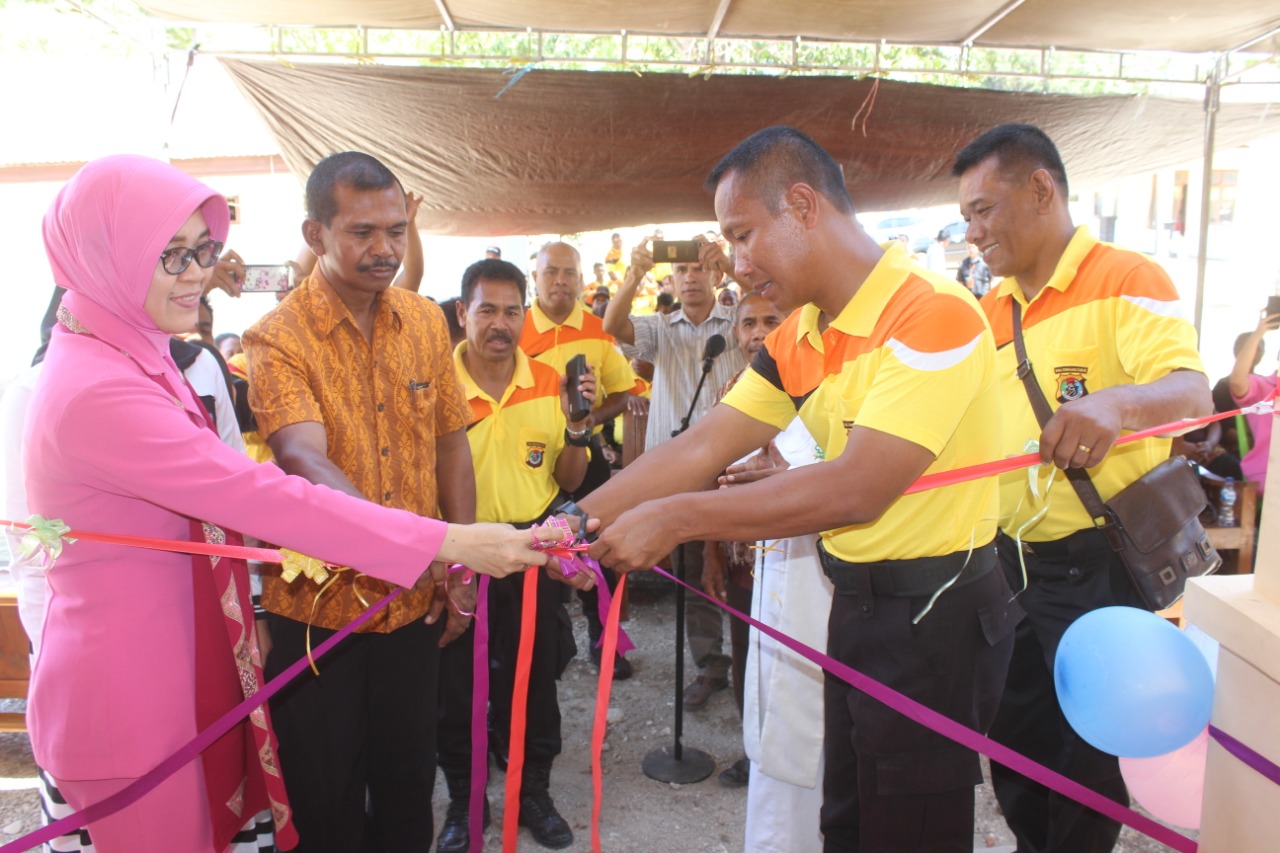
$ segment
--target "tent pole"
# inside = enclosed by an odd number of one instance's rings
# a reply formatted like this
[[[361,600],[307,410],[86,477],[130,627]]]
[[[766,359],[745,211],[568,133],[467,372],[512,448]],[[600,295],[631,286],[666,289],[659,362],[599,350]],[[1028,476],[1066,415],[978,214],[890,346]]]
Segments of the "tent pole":
[[[1194,325],[1198,338],[1202,329],[1204,295],[1207,265],[1207,249],[1213,169],[1213,159],[1216,130],[1216,118],[1220,101],[1221,82],[1226,68],[1227,54],[1219,54],[1206,83],[1204,108],[1205,112],[1205,127],[1200,214],[1198,227],[1197,274],[1194,311]]]

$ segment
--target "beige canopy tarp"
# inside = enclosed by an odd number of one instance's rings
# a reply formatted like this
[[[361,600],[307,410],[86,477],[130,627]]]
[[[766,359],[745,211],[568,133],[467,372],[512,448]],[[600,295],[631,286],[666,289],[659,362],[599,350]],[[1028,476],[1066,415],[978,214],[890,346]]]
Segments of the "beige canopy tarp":
[[[956,187],[948,172],[955,153],[976,135],[1001,122],[1024,121],[1040,125],[1059,143],[1074,185],[1093,183],[1197,159],[1203,143],[1203,114],[1200,102],[1126,96],[1089,97],[1015,93],[835,77],[710,76],[532,70],[517,80],[500,70],[255,62],[223,59],[225,67],[275,135],[293,172],[305,176],[321,157],[340,150],[366,150],[387,162],[408,188],[425,195],[418,226],[433,233],[487,235],[571,232],[659,222],[713,219],[710,197],[701,188],[706,175],[725,151],[754,131],[773,124],[791,124],[814,136],[842,164],[856,204],[866,210],[953,203]],[[1280,130],[1280,111],[1257,105],[1224,105],[1218,119],[1218,145],[1227,146]]]

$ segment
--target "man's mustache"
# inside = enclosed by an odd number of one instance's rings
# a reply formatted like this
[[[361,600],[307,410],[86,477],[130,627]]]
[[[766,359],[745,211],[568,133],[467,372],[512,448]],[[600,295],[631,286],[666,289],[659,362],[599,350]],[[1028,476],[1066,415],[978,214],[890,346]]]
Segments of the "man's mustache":
[[[399,264],[389,261],[378,260],[368,264],[362,264],[357,266],[357,271],[364,273],[379,269],[385,269],[394,270],[398,268]]]

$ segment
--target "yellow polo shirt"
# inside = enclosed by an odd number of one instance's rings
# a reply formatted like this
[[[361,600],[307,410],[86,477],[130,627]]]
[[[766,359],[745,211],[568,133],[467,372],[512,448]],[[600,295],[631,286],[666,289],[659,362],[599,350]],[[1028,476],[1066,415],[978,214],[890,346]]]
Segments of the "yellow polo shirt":
[[[1052,409],[1105,387],[1150,383],[1180,368],[1204,373],[1193,326],[1183,317],[1176,288],[1160,266],[1145,256],[1098,242],[1084,226],[1077,229],[1045,287],[1028,304],[1020,286],[1011,278],[1004,279],[981,300],[996,340],[999,386],[1006,416],[1002,455],[1022,454],[1028,440],[1039,439],[1041,430],[1018,376],[1012,326],[1013,299],[1022,306],[1024,339],[1033,371]],[[1001,477],[1001,527],[1012,536],[1023,528],[1022,539],[1035,542],[1056,540],[1093,524],[1068,481],[1058,472],[1047,496],[1043,487],[1031,492],[1028,476],[1039,476],[1042,487],[1051,471],[1046,466],[1036,474],[1016,470]],[[1104,502],[1169,456],[1170,439],[1148,439],[1115,448],[1089,473]],[[1033,526],[1026,526],[1048,500],[1046,516]]]
[[[926,473],[953,469],[997,458],[1001,447],[1001,412],[995,377],[996,355],[990,330],[970,293],[956,282],[914,265],[900,245],[890,248],[839,315],[819,332],[819,308],[810,304],[793,313],[768,338],[750,368],[722,402],[782,430],[798,412],[828,461],[843,454],[849,432],[854,424],[894,435],[922,446],[937,456]],[[988,478],[898,497],[876,521],[821,532],[825,548],[834,555],[851,563],[945,555],[989,542],[995,535],[998,497],[996,480]]]
[[[532,359],[550,366],[563,376],[568,361],[575,355],[583,354],[596,373],[597,385],[595,407],[599,407],[608,395],[620,392],[629,392],[636,388],[637,377],[613,337],[604,331],[601,318],[585,310],[580,303],[575,302],[572,311],[563,323],[557,324],[546,315],[535,300],[529,309],[519,342],[519,348]],[[596,433],[603,425],[595,425]]]
[[[546,511],[561,490],[554,477],[555,465],[565,445],[566,420],[561,408],[559,391],[560,375],[550,366],[533,361],[517,348],[515,352],[516,365],[512,380],[498,401],[480,388],[467,371],[463,359],[468,343],[464,341],[455,348],[454,360],[470,409],[471,419],[467,429],[476,481],[476,521],[516,523],[535,520]]]

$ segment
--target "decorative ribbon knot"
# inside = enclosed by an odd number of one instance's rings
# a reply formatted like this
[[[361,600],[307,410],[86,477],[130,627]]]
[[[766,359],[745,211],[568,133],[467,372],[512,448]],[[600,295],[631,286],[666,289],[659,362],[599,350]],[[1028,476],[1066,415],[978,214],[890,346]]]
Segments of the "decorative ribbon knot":
[[[281,577],[286,583],[292,583],[300,574],[319,585],[324,583],[329,577],[328,569],[332,567],[317,558],[307,556],[292,550],[281,548],[280,551],[282,568]]]
[[[68,536],[72,529],[60,519],[46,519],[39,514],[30,516],[26,523],[29,527],[20,540],[18,555],[21,559],[29,560],[39,555],[40,568],[49,569],[60,556],[65,543],[74,544],[77,540]]]

